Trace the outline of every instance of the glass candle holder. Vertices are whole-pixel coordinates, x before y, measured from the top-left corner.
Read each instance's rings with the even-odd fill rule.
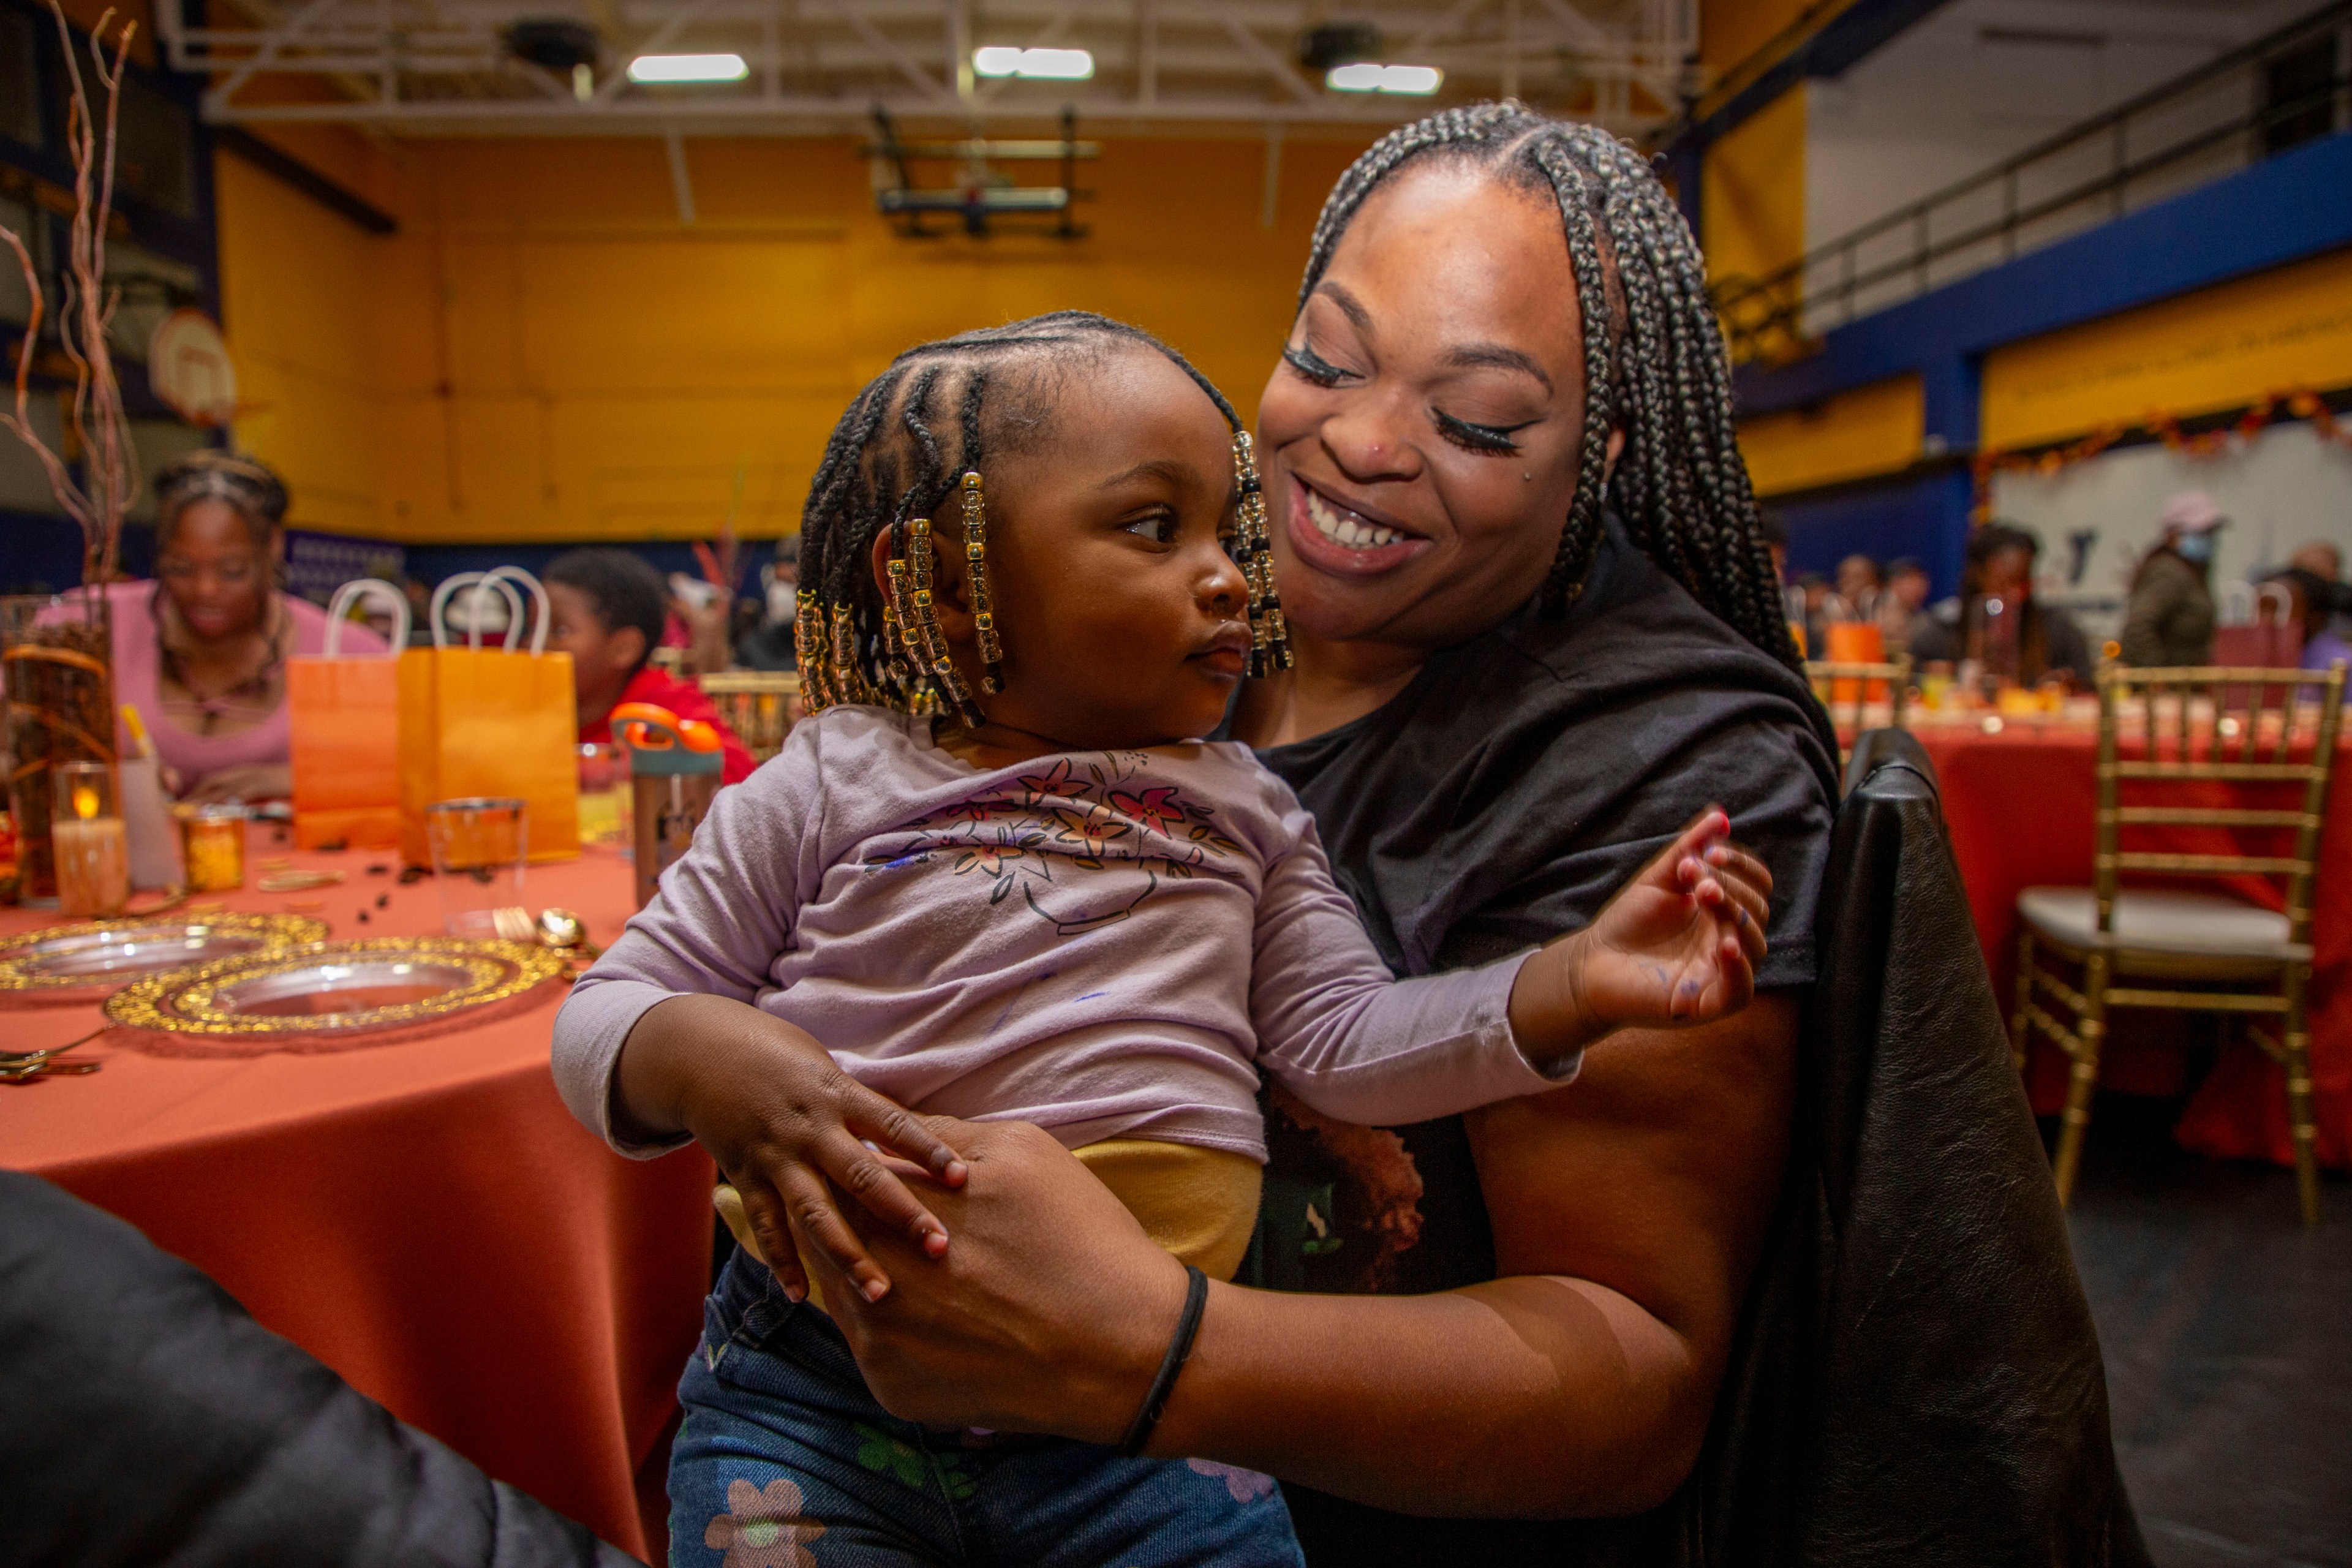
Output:
[[[62,596],[0,597],[0,682],[6,693],[6,749],[11,757],[7,801],[18,836],[23,899],[29,904],[47,904],[58,896],[50,835],[59,809],[49,795],[56,764],[74,762],[110,763],[117,720],[111,684],[110,600],[102,593],[77,590]]]
[[[578,794],[579,837],[583,845],[614,843],[627,836],[633,817],[630,763],[625,748],[611,742],[582,742],[578,748]]]
[[[59,908],[64,914],[86,918],[115,915],[126,906],[130,891],[129,847],[113,767],[104,763],[71,762],[56,764],[51,771],[52,820],[51,833]]]
[[[426,808],[426,834],[448,935],[471,938],[513,937],[517,931],[527,933],[530,920],[522,900],[527,851],[527,805],[517,798],[472,797],[438,802]]]
[[[243,887],[247,810],[240,804],[181,805],[174,811],[181,833],[185,884],[190,892],[230,891]]]

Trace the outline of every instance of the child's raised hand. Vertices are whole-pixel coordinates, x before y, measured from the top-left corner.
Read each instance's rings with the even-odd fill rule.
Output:
[[[1728,816],[1710,806],[1619,891],[1582,933],[1575,982],[1581,1010],[1605,1029],[1620,1026],[1679,1027],[1711,1022],[1744,1008],[1754,994],[1754,967],[1764,956],[1772,876],[1763,863],[1728,841]]]
[[[1762,862],[1728,842],[1729,819],[1718,807],[1708,807],[1618,891],[1586,928],[1549,944],[1522,965],[1511,994],[1508,1017],[1522,1049],[1539,1063],[1568,1055],[1622,1026],[1683,1027],[1711,1022],[1741,1010],[1753,996],[1755,965],[1763,956],[1772,878]]]

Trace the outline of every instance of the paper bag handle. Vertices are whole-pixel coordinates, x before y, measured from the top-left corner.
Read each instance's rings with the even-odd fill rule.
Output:
[[[501,584],[519,582],[528,587],[533,597],[537,615],[530,649],[532,657],[543,656],[551,621],[551,610],[549,596],[540,580],[522,567],[509,565],[493,569],[485,574],[485,581]],[[510,632],[507,647],[513,652],[518,646],[517,633]]]
[[[390,640],[389,655],[395,657],[406,647],[411,627],[411,613],[405,595],[391,584],[381,579],[362,578],[346,582],[336,590],[327,609],[328,621],[322,649],[323,657],[338,657],[341,634],[353,609],[362,598],[373,598],[388,605],[393,614],[394,631]]]
[[[522,608],[520,596],[510,585],[484,573],[459,573],[445,580],[436,590],[429,606],[430,627],[436,650],[449,646],[446,616],[447,601],[459,587],[472,586],[472,604],[492,590],[504,596],[509,611],[509,648],[513,633],[522,622]],[[482,627],[478,615],[470,616],[467,647],[479,649]]]

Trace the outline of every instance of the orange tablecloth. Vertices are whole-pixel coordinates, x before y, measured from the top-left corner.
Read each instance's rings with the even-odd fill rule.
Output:
[[[569,1115],[557,1098],[547,1062],[550,1026],[563,987],[556,981],[521,1008],[421,1040],[310,1054],[279,1050],[230,1060],[155,1055],[121,1029],[76,1054],[105,1064],[98,1074],[0,1088],[0,1163],[40,1174],[138,1226],[159,1246],[205,1270],[269,1328],[289,1337],[399,1415],[628,1551],[646,1554],[635,1481],[675,1408],[675,1384],[698,1335],[710,1247],[710,1165],[696,1152],[641,1164],[614,1157]],[[436,885],[365,874],[389,856],[295,854],[295,864],[345,869],[346,884],[302,895],[226,894],[230,909],[272,912],[314,899],[337,936],[432,934],[440,927]],[[630,868],[611,851],[592,850],[579,861],[530,868],[528,900],[577,910],[599,943],[614,941],[629,910]],[[0,1035],[13,1050],[66,1042],[103,1023],[95,1005],[0,1011]],[[0,931],[19,932],[57,918],[16,909],[0,911]],[[288,854],[265,828],[256,828],[254,856]]]
[[[2015,900],[2023,887],[2046,884],[2088,886],[2093,877],[2096,736],[2080,726],[2011,721],[1990,736],[1978,728],[1922,726],[1916,732],[1936,763],[1953,846],[2004,1015],[2011,1005],[2016,942]],[[2331,1165],[2352,1166],[2352,837],[2344,826],[2352,809],[2352,763],[2339,762],[2334,779],[2315,894],[2310,1024],[2320,1160]],[[2189,1101],[2177,1132],[2185,1147],[2211,1155],[2293,1162],[2282,1069],[2251,1045],[2234,1043]],[[2112,1019],[2101,1080],[2113,1087],[2177,1093],[2180,1068],[2178,1047],[2161,1044],[2163,1018],[2126,1011]],[[2037,1112],[2053,1113],[2063,1105],[2064,1074],[2063,1060],[2044,1044],[2029,1065],[2028,1087]],[[2226,804],[2230,786],[2217,784],[2215,804]]]

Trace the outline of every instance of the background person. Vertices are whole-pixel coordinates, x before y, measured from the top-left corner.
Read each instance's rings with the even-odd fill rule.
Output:
[[[172,787],[190,800],[277,800],[291,795],[290,731],[285,685],[288,658],[322,653],[327,619],[323,609],[279,590],[288,491],[273,471],[249,457],[205,448],[176,459],[158,472],[155,579],[110,585],[116,701],[139,709]],[[341,652],[383,652],[384,640],[356,623],[341,634]]]
[[[2336,544],[2324,541],[2313,541],[2299,546],[2289,560],[2289,566],[2305,571],[2326,582],[2340,583],[2344,576],[2341,552]]]
[[[2120,656],[2126,664],[2144,667],[2197,666],[2210,663],[2216,617],[2210,581],[2217,532],[2226,520],[2210,495],[2200,489],[2177,493],[2167,502],[2160,518],[2163,531],[2159,542],[2141,561],[2132,579],[2120,637]]]
[[[2016,681],[2032,687],[2050,676],[2063,676],[2079,685],[2088,683],[2097,668],[2086,638],[2066,610],[2041,604],[2034,595],[2033,571],[2041,544],[2032,531],[1998,521],[1979,527],[1967,542],[1961,594],[1941,602],[1913,624],[1909,650],[1921,666],[1940,665],[1947,673],[1963,661],[1987,659],[1987,602],[1999,602],[2003,617],[2015,616]]]
[[[1802,651],[1806,658],[1817,660],[1829,658],[1827,626],[1832,618],[1843,618],[1846,607],[1836,602],[1837,614],[1833,616],[1832,607],[1835,596],[1829,580],[1820,573],[1808,571],[1798,574],[1795,585],[1801,598],[1805,643]]]
[[[1889,657],[1909,650],[1913,631],[1919,616],[1925,612],[1931,588],[1931,578],[1916,557],[1897,557],[1886,565],[1885,587],[1878,605],[1878,617],[1886,651]]]
[[[2269,574],[2259,580],[2259,585],[2278,584],[2287,591],[2290,601],[2288,618],[2301,627],[2302,636],[2300,668],[2324,671],[2337,658],[2352,663],[2352,644],[2332,629],[2347,593],[2342,584],[2303,567],[2292,566]]]
[[[681,718],[711,722],[722,738],[724,752],[723,783],[737,784],[755,771],[756,761],[698,688],[650,664],[650,652],[659,644],[667,611],[666,588],[658,573],[637,554],[615,548],[586,548],[565,552],[550,563],[543,575],[552,616],[548,648],[572,656],[580,742],[584,744],[612,742],[609,714],[624,702],[648,702],[669,710]]]
[[[1836,591],[1859,618],[1872,618],[1883,585],[1879,563],[1868,554],[1857,552],[1847,555],[1839,563],[1835,578]]]
[[[760,621],[738,637],[734,648],[735,662],[741,668],[757,671],[790,671],[796,668],[797,654],[795,638],[801,536],[794,534],[777,541],[772,560],[761,570],[761,600],[757,601]]]

